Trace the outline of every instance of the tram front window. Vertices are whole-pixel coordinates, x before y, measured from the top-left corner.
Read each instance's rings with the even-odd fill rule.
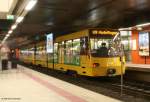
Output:
[[[120,41],[119,40],[113,41],[114,36],[110,36],[106,37],[102,37],[98,38],[99,37],[93,38],[90,39],[91,47],[91,55],[95,57],[112,57],[119,56],[119,48],[118,48],[120,44]]]

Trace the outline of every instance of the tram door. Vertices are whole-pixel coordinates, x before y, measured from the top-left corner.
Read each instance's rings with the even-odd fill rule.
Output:
[[[59,43],[59,45],[58,50],[59,48],[58,55],[58,63],[63,64],[64,64],[64,42],[63,42]]]

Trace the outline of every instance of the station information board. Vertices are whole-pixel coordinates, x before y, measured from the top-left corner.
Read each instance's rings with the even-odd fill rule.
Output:
[[[47,34],[46,38],[47,36],[46,49],[47,53],[53,53],[53,34],[51,32],[50,34]]]

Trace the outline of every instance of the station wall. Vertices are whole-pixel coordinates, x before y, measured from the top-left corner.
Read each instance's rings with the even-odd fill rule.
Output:
[[[132,49],[131,54],[132,60],[130,61],[134,64],[150,64],[150,56],[145,56],[147,57],[143,56],[140,56],[139,53],[139,32],[137,31],[132,31],[132,33],[131,37],[132,41],[135,40],[136,40],[136,45],[131,44],[133,45],[131,46],[136,46],[136,49]]]

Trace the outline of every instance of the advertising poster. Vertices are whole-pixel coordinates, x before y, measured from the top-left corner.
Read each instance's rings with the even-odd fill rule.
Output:
[[[147,32],[139,32],[139,55],[142,56],[149,56],[149,33]]]
[[[47,44],[46,45],[47,53],[53,53],[53,34],[51,33],[47,35]]]

